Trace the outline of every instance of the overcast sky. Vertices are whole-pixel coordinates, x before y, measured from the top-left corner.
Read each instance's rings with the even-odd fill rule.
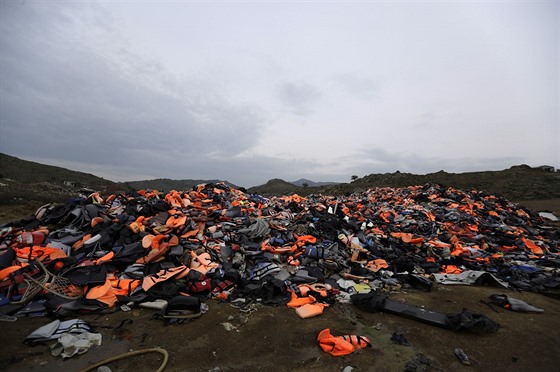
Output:
[[[245,187],[262,184],[273,177],[293,181],[303,177],[316,181],[350,181],[350,176],[399,171],[422,174],[442,170],[456,172],[505,169],[517,164],[560,166],[559,91],[559,1],[329,1],[248,1],[206,2],[114,1],[92,2],[4,0],[0,1],[0,152],[25,159],[91,173],[115,181],[161,178],[184,179],[223,179]]]

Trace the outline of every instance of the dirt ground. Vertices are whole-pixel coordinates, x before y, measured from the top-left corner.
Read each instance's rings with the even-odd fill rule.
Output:
[[[200,317],[182,324],[165,325],[161,320],[153,319],[155,310],[134,308],[130,311],[119,311],[109,314],[92,314],[75,316],[90,322],[103,337],[102,345],[94,347],[84,354],[65,360],[52,356],[47,345],[28,346],[23,343],[25,336],[53,319],[44,317],[21,318],[14,322],[0,322],[0,371],[80,371],[102,360],[134,350],[162,348],[170,355],[165,371],[249,371],[262,370],[291,371],[349,371],[380,371],[558,371],[560,364],[560,300],[533,293],[512,291],[491,287],[434,285],[430,292],[411,290],[390,293],[390,298],[444,313],[457,313],[465,308],[476,313],[483,313],[501,325],[497,332],[484,335],[455,332],[391,314],[363,312],[351,305],[337,303],[316,318],[300,319],[293,309],[284,306],[276,307],[257,305],[251,314],[244,313],[227,303],[207,300],[209,311]],[[366,336],[372,340],[373,348],[357,350],[352,354],[344,357],[334,357],[321,351],[316,340],[317,333],[328,327],[334,335],[355,334]],[[106,365],[113,371],[155,371],[164,359],[159,353],[146,353]],[[520,313],[504,309],[492,308],[482,303],[495,293],[504,293],[545,310],[540,314]],[[454,354],[454,348],[462,348],[472,360],[471,366],[463,366]],[[391,336],[395,331],[402,332],[411,345],[405,346],[391,342]],[[541,209],[558,211],[560,203],[556,201]],[[118,327],[125,320],[132,320]]]
[[[28,346],[23,343],[24,338],[34,330],[52,320],[48,318],[22,318],[12,323],[0,322],[0,339],[1,345],[0,368],[5,371],[79,371],[99,361],[133,350],[163,348],[170,354],[166,371],[247,371],[262,370],[293,371],[341,371],[350,365],[354,371],[402,371],[415,360],[416,371],[557,371],[560,363],[560,300],[525,292],[513,292],[491,287],[453,286],[435,285],[431,292],[409,291],[390,294],[391,298],[445,313],[458,313],[464,308],[477,313],[483,313],[501,325],[497,332],[485,335],[455,332],[391,314],[362,312],[352,305],[337,303],[316,318],[300,319],[292,308],[284,307],[257,306],[254,312],[247,315],[229,304],[208,299],[209,311],[201,317],[182,324],[165,325],[161,320],[153,319],[154,310],[135,308],[127,312],[119,311],[112,314],[83,315],[78,317],[90,322],[103,336],[102,345],[94,347],[86,353],[66,360],[51,355],[47,345]],[[321,351],[316,340],[317,333],[325,328],[330,328],[333,335],[354,334],[368,336],[372,341],[374,348],[356,350],[353,354],[342,357],[334,357]],[[539,314],[522,313],[496,308],[497,313],[480,301],[495,293],[505,293],[546,310]],[[164,358],[158,353],[148,353],[108,364],[112,371],[155,371]],[[463,366],[454,354],[454,348],[462,348],[472,360],[471,366]],[[390,341],[394,331],[402,332],[411,345],[405,346]],[[133,321],[115,329],[126,318]],[[228,331],[223,323],[228,323],[236,327]]]

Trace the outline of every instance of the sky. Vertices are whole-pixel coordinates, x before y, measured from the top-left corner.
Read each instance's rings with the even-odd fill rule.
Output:
[[[518,164],[560,166],[559,75],[559,1],[135,1],[5,1],[0,1],[0,152],[24,159],[90,173],[116,182],[161,178],[182,179],[221,179],[246,187],[263,184],[271,179],[349,182],[351,177],[396,171],[423,174],[444,170],[453,173],[505,169]]]

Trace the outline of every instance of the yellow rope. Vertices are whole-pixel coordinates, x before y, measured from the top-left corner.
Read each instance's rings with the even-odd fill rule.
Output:
[[[168,362],[169,357],[168,353],[165,349],[157,348],[149,348],[151,349],[146,349],[133,351],[118,355],[104,360],[82,370],[82,372],[87,372],[92,371],[97,368],[101,366],[112,362],[118,360],[141,354],[152,352],[156,352],[162,354],[164,358],[160,366],[156,372],[162,372],[165,368]]]

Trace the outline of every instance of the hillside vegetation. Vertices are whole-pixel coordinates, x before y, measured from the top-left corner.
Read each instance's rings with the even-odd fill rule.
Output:
[[[116,183],[91,174],[82,172],[69,170],[61,167],[46,165],[30,161],[23,160],[15,157],[0,153],[0,178],[5,179],[4,182],[8,180],[24,184],[31,184],[45,182],[63,186],[65,181],[74,183],[79,187],[84,187],[104,190],[116,185]]]
[[[418,175],[398,172],[387,174],[372,174],[356,180],[349,184],[343,184],[327,188],[325,191],[337,194],[375,187],[400,187],[414,185],[422,185],[426,183],[436,183],[462,189],[475,189],[506,197],[512,200],[555,199],[560,197],[560,172],[547,172],[524,165],[519,165],[500,171],[491,171],[456,173],[449,173],[441,171],[424,175]]]
[[[463,189],[469,189],[474,188],[485,192],[507,197],[512,200],[560,199],[560,172],[547,172],[524,165],[519,165],[500,171],[491,171],[460,173],[448,173],[444,171],[422,175],[398,172],[381,174],[372,174],[357,179],[350,183],[343,183],[320,187],[299,187],[279,179],[270,180],[266,184],[248,189],[249,192],[265,195],[275,195],[297,193],[303,195],[314,194],[330,194],[334,195],[366,190],[370,188],[381,187],[400,187],[430,183],[436,183]]]
[[[270,180],[266,184],[249,188],[248,192],[267,196],[298,193],[303,196],[311,194],[344,194],[376,187],[397,187],[435,183],[462,189],[474,188],[489,193],[500,195],[516,202],[520,201],[550,199],[560,199],[560,172],[547,172],[524,165],[518,165],[505,170],[461,173],[448,173],[444,171],[422,175],[398,172],[381,174],[371,174],[350,182],[317,186],[312,181],[301,179],[305,185],[299,186],[277,178]],[[51,202],[63,202],[82,193],[97,191],[107,194],[126,192],[142,189],[155,189],[165,192],[172,190],[187,190],[201,183],[220,182],[219,180],[201,180],[185,179],[181,180],[161,179],[134,181],[123,183],[114,182],[86,173],[24,160],[4,154],[0,154],[0,206],[11,206],[13,210],[23,209]],[[223,181],[234,187],[236,185]]]
[[[0,154],[0,205],[16,205],[32,203],[64,202],[70,197],[78,195],[81,190],[95,190],[105,193],[112,193],[125,191],[124,185],[113,182],[94,175],[82,172],[69,170],[61,167],[46,165],[21,159],[4,154]]]

